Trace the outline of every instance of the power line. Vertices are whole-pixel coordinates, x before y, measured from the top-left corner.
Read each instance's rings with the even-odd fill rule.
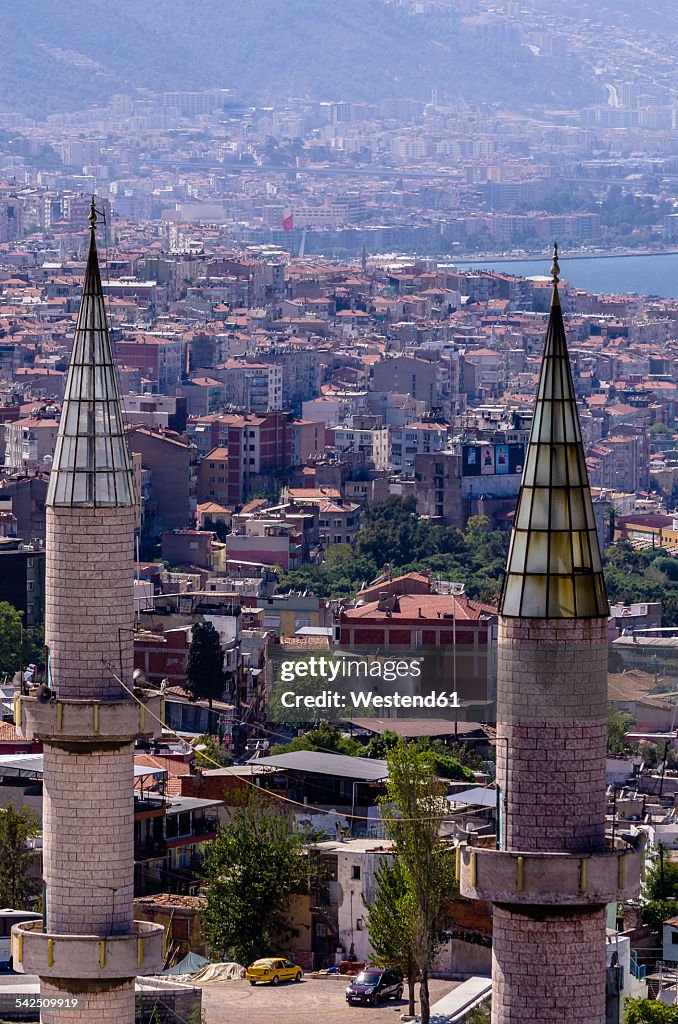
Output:
[[[430,816],[387,818],[381,817],[377,821],[372,817],[318,807],[266,790],[269,795],[280,801],[300,808],[307,812],[315,812],[319,814],[333,814],[338,818],[342,818],[354,821],[365,821],[371,824],[387,823],[398,824],[440,820],[440,815]],[[122,680],[107,661],[102,662],[117,682],[138,704],[146,709],[145,713],[156,721],[167,731],[181,742],[186,742],[177,732],[146,706],[142,700]],[[481,813],[485,808],[474,811],[462,811],[450,812],[442,817],[441,823],[457,816]],[[225,767],[206,753],[200,750],[201,756],[219,770]],[[241,781],[254,790],[261,796],[262,791],[260,787],[241,776]],[[479,788],[491,788],[492,784],[489,783]]]

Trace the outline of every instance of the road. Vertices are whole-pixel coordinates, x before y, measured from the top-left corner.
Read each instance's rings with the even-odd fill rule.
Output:
[[[289,983],[277,986],[263,985],[251,986],[245,981],[224,982],[205,986],[203,990],[203,1005],[207,1024],[240,1024],[243,1020],[249,1024],[288,1024],[385,1024],[399,1024],[400,1016],[407,1011],[407,1001],[395,1002],[391,1000],[377,1007],[349,1007],[345,1000],[346,979],[335,976],[327,976],[322,978],[306,978],[300,983]],[[460,983],[433,979],[430,983],[431,1004],[435,1002]],[[415,1010],[419,1012],[418,999]]]

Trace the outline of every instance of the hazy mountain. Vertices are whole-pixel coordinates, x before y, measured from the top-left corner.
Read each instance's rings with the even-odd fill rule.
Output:
[[[247,101],[264,102],[291,96],[369,100],[401,95],[427,99],[435,87],[441,96],[463,96],[470,102],[496,102],[516,109],[593,102],[601,97],[592,76],[573,60],[558,61],[558,67],[494,28],[457,22],[453,13],[415,17],[380,0],[114,0],[68,0],[60,4],[38,0],[3,0],[0,51],[0,109],[17,110],[38,116],[43,112],[80,108],[107,100],[113,93],[213,87],[233,88]]]

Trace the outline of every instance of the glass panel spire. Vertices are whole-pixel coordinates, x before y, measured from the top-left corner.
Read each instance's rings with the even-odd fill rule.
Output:
[[[129,506],[133,504],[133,482],[123,424],[116,372],[108,331],[95,237],[96,213],[93,200],[90,215],[91,235],[85,279],[79,312],[47,497],[47,505],[66,507],[100,507]]]
[[[501,614],[507,617],[566,618],[586,618],[605,617],[609,612],[572,376],[558,291],[559,270],[557,245],[552,268],[553,294],[533,421],[512,534],[500,607]]]

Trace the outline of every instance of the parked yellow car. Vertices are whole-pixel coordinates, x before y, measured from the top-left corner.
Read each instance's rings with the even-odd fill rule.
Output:
[[[263,958],[256,961],[247,968],[246,978],[252,986],[259,982],[269,982],[276,985],[283,981],[292,981],[301,982],[303,973],[301,967],[292,963],[288,960],[283,958]]]

